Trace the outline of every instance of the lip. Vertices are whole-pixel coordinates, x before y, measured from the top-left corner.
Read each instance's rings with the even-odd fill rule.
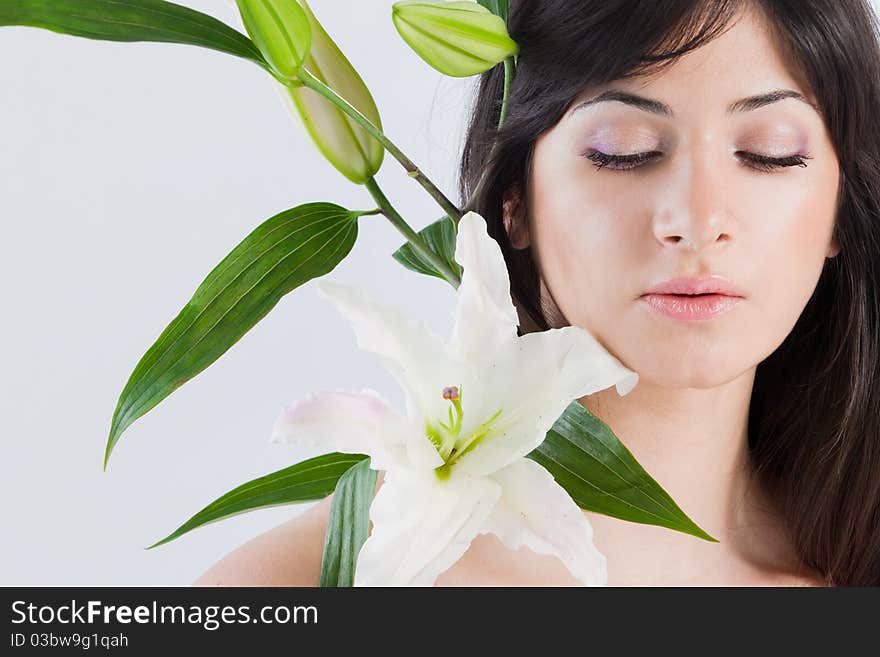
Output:
[[[705,320],[713,318],[729,310],[744,298],[717,294],[694,297],[690,297],[668,294],[648,294],[641,297],[649,306],[661,313],[672,318],[686,321]]]
[[[647,290],[645,294],[718,294],[733,297],[745,297],[744,292],[731,282],[717,276],[710,277],[684,277],[667,280],[659,283]]]
[[[698,321],[711,319],[728,311],[744,299],[744,294],[737,286],[720,277],[709,277],[707,278],[679,278],[667,280],[655,285],[640,298],[653,309],[668,317],[684,321]],[[700,296],[683,296],[685,295],[702,295]]]

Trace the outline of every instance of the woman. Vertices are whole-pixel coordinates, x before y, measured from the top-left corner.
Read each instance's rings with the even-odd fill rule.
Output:
[[[482,77],[463,155],[461,195],[468,199],[480,187],[472,207],[485,217],[506,258],[523,333],[571,324],[587,327],[623,364],[640,374],[639,385],[625,398],[607,390],[579,401],[604,420],[696,523],[721,541],[713,544],[657,527],[630,523],[588,512],[597,546],[608,558],[609,585],[879,585],[880,581],[880,140],[875,121],[880,111],[880,62],[875,15],[863,0],[662,1],[511,1],[510,33],[521,47],[506,120],[497,132],[504,79],[500,65]],[[317,584],[329,497],[297,518],[247,543],[207,571],[196,584]],[[576,585],[557,559],[504,548],[492,535],[481,535],[436,585]],[[663,282],[684,277],[697,287],[662,288]],[[683,295],[714,292],[700,300]]]

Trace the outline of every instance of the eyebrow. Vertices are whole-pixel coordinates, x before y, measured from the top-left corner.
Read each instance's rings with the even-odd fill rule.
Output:
[[[674,113],[670,106],[659,101],[618,89],[612,89],[603,92],[592,98],[584,101],[575,106],[569,113],[569,117],[582,109],[602,102],[617,101],[647,112],[670,118],[674,117]],[[791,89],[776,89],[768,92],[740,99],[727,106],[726,114],[744,113],[790,98],[796,99],[808,105],[821,115],[821,111],[818,106],[807,99],[803,94]]]

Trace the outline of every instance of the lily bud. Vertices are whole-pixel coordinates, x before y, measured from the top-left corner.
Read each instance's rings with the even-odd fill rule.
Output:
[[[301,6],[293,0],[236,0],[246,31],[273,69],[284,78],[295,79],[299,68],[303,63],[308,54],[312,37],[309,22]]]
[[[363,184],[379,170],[384,156],[384,147],[352,119],[326,99],[307,87],[294,87],[283,90],[291,100],[307,131],[319,149],[336,169],[355,184]],[[306,69],[356,108],[381,130],[381,121],[377,107],[365,83],[317,20],[305,0],[288,0],[292,4],[299,3],[308,21],[312,36],[311,47],[303,65]]]
[[[404,41],[426,62],[441,73],[454,77],[466,77],[484,72],[518,52],[518,46],[510,37],[504,20],[476,2],[468,1],[449,1],[405,0],[393,4],[392,15],[394,24]]]

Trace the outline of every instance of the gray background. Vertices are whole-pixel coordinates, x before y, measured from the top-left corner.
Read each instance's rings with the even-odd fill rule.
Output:
[[[143,550],[213,499],[241,483],[327,450],[301,451],[267,442],[280,407],[317,389],[373,387],[403,409],[403,392],[371,355],[358,349],[350,327],[309,283],[283,298],[276,308],[215,363],[131,426],[118,444],[105,474],[101,469],[104,446],[118,396],[138,360],[187,301],[209,270],[255,227],[278,211],[322,199],[357,209],[375,207],[366,191],[343,178],[320,155],[296,120],[286,113],[267,75],[250,62],[205,49],[171,44],[99,42],[28,28],[0,28],[0,215],[3,231],[0,271],[4,305],[0,330],[0,494],[2,517],[1,585],[187,585],[218,558],[255,535],[300,513],[313,503],[257,511],[212,524],[152,551]],[[473,80],[446,79],[418,59],[398,37],[390,18],[391,0],[312,0],[312,8],[372,89],[388,133],[451,196]],[[381,217],[362,218],[356,249],[328,278],[359,284],[385,302],[402,305],[444,335],[451,328],[454,293],[444,282],[408,272],[389,256],[404,239]],[[433,201],[388,156],[377,179],[416,229],[441,215]],[[178,0],[234,25],[235,11],[222,0]]]

